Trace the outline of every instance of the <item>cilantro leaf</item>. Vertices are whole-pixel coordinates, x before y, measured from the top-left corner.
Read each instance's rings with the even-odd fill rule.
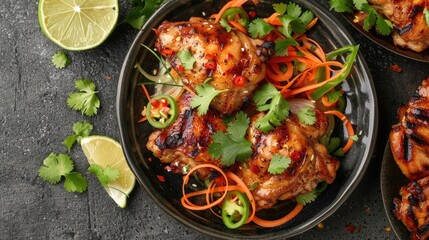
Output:
[[[227,125],[229,126],[227,130],[232,140],[237,141],[237,142],[242,140],[245,136],[247,129],[249,125],[250,121],[246,114],[244,112],[240,112],[236,114],[235,118],[236,119]]]
[[[70,157],[70,156],[63,154],[58,155],[58,157],[55,153],[51,153],[43,162],[43,166],[41,166],[38,170],[39,175],[43,180],[47,181],[52,184],[56,184],[57,183],[61,180],[61,176],[63,176],[68,173],[72,171],[74,167],[74,164]]]
[[[297,195],[296,198],[297,203],[305,206],[306,205],[312,202],[326,189],[328,184],[326,182],[322,182],[318,184],[318,185],[313,191],[306,193]]]
[[[86,190],[88,185],[86,180],[79,172],[73,172],[74,164],[70,156],[66,154],[62,154],[56,155],[55,153],[51,153],[43,162],[43,166],[38,169],[38,175],[44,180],[52,184],[56,184],[60,181],[62,176],[66,177],[65,178],[64,186],[67,191],[72,192],[82,192]]]
[[[297,44],[297,42],[295,40],[291,39],[280,39],[275,42],[275,55],[278,56],[287,56],[288,54],[288,47],[291,46],[296,46]]]
[[[331,153],[332,153],[340,147],[341,142],[340,138],[336,137],[333,137],[329,139],[329,142],[327,148],[328,148],[328,152]]]
[[[383,16],[379,14],[375,8],[370,5],[367,0],[329,0],[331,8],[338,12],[344,12],[353,13],[354,9],[361,11],[367,14],[364,20],[363,24],[363,28],[368,31],[375,26],[375,28],[380,35],[386,36],[390,34],[393,28],[393,24],[388,20],[383,18]]]
[[[88,183],[86,179],[83,177],[81,173],[75,172],[71,172],[65,175],[65,177],[64,188],[69,192],[77,192],[81,193],[87,190]]]
[[[190,50],[188,48],[177,53],[178,58],[181,63],[185,69],[189,70],[193,69],[193,66],[196,61],[196,60],[193,56]]]
[[[71,63],[70,59],[68,57],[65,52],[59,51],[58,51],[52,56],[51,60],[55,67],[59,69],[65,68],[67,66]]]
[[[329,3],[331,7],[330,9],[332,10],[333,9],[337,12],[342,13],[346,12],[351,13],[353,13],[353,0],[329,0]]]
[[[256,121],[255,125],[261,132],[266,133],[275,128],[272,126],[277,126],[281,125],[282,121],[289,115],[289,104],[283,97],[279,91],[271,84],[265,84],[258,90],[254,94],[253,98],[255,102],[258,111],[268,111],[264,116]]]
[[[289,3],[287,6],[287,15],[291,16],[292,17],[297,18],[301,15],[302,11],[301,7],[298,4],[294,3]]]
[[[100,106],[100,101],[97,95],[96,86],[91,80],[75,80],[75,88],[80,92],[74,92],[69,94],[67,101],[69,107],[74,110],[80,110],[84,114],[88,116],[92,116],[96,114],[98,109]]]
[[[66,137],[66,138],[63,142],[63,144],[67,147],[68,151],[69,153],[71,149],[71,148],[74,144],[77,141],[79,144],[82,137],[85,137],[90,135],[93,129],[93,128],[92,124],[87,121],[83,121],[85,122],[77,122],[73,124],[73,132],[76,134]]]
[[[197,93],[197,95],[193,96],[190,105],[193,108],[198,108],[198,114],[201,115],[205,115],[207,112],[209,108],[211,102],[216,96],[222,92],[228,91],[226,90],[228,89],[222,90],[216,90],[211,84],[207,83],[202,83],[204,84],[195,87],[195,89]]]
[[[153,14],[163,1],[163,0],[132,0],[130,1],[132,5],[132,6],[128,12],[123,22],[126,23],[130,24],[133,28],[137,29],[141,29],[142,27],[146,22],[149,17]]]
[[[227,20],[225,18],[221,18],[219,22],[220,25],[228,32],[230,32],[232,29],[230,25],[229,25]]]
[[[276,154],[272,156],[269,167],[268,168],[268,172],[272,174],[280,174],[284,172],[289,166],[291,162],[291,159],[285,156],[283,156],[279,154]]]
[[[304,107],[300,109],[298,113],[298,118],[300,121],[301,122],[308,125],[314,125],[316,121],[316,114],[313,108],[309,107]]]
[[[305,194],[300,194],[295,197],[298,204],[304,205],[304,206],[314,201],[317,197],[318,196],[316,192],[314,191],[310,191],[312,192],[303,193]]]
[[[251,155],[252,151],[252,144],[247,140],[244,137],[248,128],[250,121],[246,114],[242,112],[238,112],[234,118],[234,120],[228,124],[228,127],[226,133],[222,132],[218,132],[211,136],[213,142],[209,146],[208,151],[210,155],[214,158],[221,158],[222,165],[229,166],[235,163],[235,161],[244,161],[248,159]]]
[[[273,30],[274,30],[274,27],[269,24],[262,19],[260,18],[256,18],[258,19],[254,19],[249,25],[248,31],[252,38],[262,38],[267,35]]]
[[[275,12],[281,15],[285,14],[287,9],[287,4],[283,3],[273,3],[272,5],[274,9]]]
[[[107,167],[103,168],[99,165],[95,164],[91,164],[88,169],[87,171],[94,174],[95,175],[102,185],[102,186],[107,187],[109,182],[115,181],[119,176],[119,170],[110,166],[105,166]]]

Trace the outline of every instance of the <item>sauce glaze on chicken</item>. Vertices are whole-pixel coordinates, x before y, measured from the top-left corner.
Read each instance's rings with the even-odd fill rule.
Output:
[[[207,77],[214,78],[209,83],[217,90],[229,89],[217,96],[211,104],[211,108],[207,114],[200,116],[190,106],[192,95],[188,93],[183,94],[177,101],[179,112],[179,117],[173,124],[164,129],[155,130],[149,137],[147,147],[161,162],[169,164],[168,169],[174,173],[182,174],[186,172],[187,165],[191,168],[201,163],[210,163],[230,171],[235,171],[248,187],[257,185],[253,191],[258,209],[271,208],[280,200],[293,199],[296,195],[306,193],[315,189],[319,182],[332,183],[340,164],[337,159],[329,155],[326,147],[318,141],[327,132],[328,120],[324,113],[316,110],[316,124],[311,126],[300,123],[296,115],[292,114],[276,129],[264,134],[255,127],[255,123],[264,113],[255,114],[252,105],[246,107],[242,105],[251,95],[265,77],[265,60],[270,54],[270,50],[265,43],[259,40],[255,40],[238,31],[227,32],[218,24],[199,18],[192,18],[186,22],[164,22],[156,31],[158,36],[155,46],[158,52],[163,53],[166,48],[168,53],[163,56],[178,73],[184,84],[193,89],[204,82]],[[213,159],[208,152],[208,146],[213,141],[210,136],[219,131],[226,131],[227,127],[223,122],[222,115],[234,113],[243,109],[250,117],[250,126],[247,131],[245,138],[252,143],[252,154],[249,160],[244,163],[239,162],[229,167],[223,166],[220,159]],[[291,165],[281,174],[270,174],[267,170],[274,153],[291,158]],[[177,53],[185,49],[189,49],[197,60],[192,70],[181,69]],[[216,70],[210,70],[204,67],[207,62],[207,54],[214,56],[216,63]],[[243,86],[237,86],[231,81],[238,74],[246,77],[248,82]],[[199,169],[197,173],[199,178],[205,179],[213,177],[208,169]]]
[[[407,228],[412,232],[411,239],[427,239],[429,236],[429,78],[424,80],[415,93],[410,99],[407,105],[401,106],[398,111],[398,115],[399,123],[392,126],[392,129],[389,138],[392,153],[395,161],[405,176],[412,181],[408,185],[401,188],[400,193],[401,198],[394,199],[395,206],[394,213],[398,220],[402,221]]]
[[[393,31],[392,35],[394,43],[402,47],[412,49],[413,51],[420,52],[426,49],[429,45],[429,28],[425,20],[423,11],[429,7],[429,0],[369,0],[368,2],[371,4],[388,19],[391,21],[397,31]]]
[[[208,77],[214,78],[210,83],[215,89],[219,90],[230,89],[218,95],[211,103],[211,107],[223,114],[233,114],[253,92],[257,86],[259,82],[265,78],[265,66],[264,61],[271,51],[263,46],[265,46],[263,41],[250,38],[240,31],[232,31],[228,32],[220,25],[201,18],[193,17],[187,22],[164,22],[156,31],[158,37],[154,47],[162,54],[167,49],[172,53],[163,55],[179,75],[183,83],[193,89],[197,86],[201,85]],[[191,70],[185,69],[182,67],[177,53],[188,48],[196,59],[194,66]],[[236,86],[232,80],[234,77],[242,75],[248,80],[244,86]],[[207,61],[214,61],[217,69],[213,70],[206,68]],[[206,56],[213,56],[209,58]]]

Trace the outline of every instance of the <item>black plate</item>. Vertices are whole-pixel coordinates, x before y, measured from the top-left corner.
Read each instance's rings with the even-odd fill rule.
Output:
[[[351,150],[343,160],[335,181],[318,198],[315,202],[306,206],[300,214],[291,221],[281,226],[273,228],[262,228],[252,223],[235,230],[228,229],[210,212],[194,212],[183,208],[180,202],[182,177],[170,174],[164,170],[164,165],[147,150],[145,145],[152,129],[148,123],[136,123],[141,117],[141,111],[148,101],[137,84],[144,79],[133,66],[139,62],[147,72],[158,67],[157,61],[141,44],[152,46],[155,39],[155,35],[152,29],[157,27],[165,18],[172,21],[179,20],[187,20],[192,16],[209,16],[213,13],[217,12],[226,1],[212,0],[201,1],[181,0],[173,0],[168,2],[151,17],[135,39],[126,57],[121,71],[117,96],[117,113],[122,145],[129,165],[139,182],[158,206],[180,222],[193,229],[205,234],[221,238],[243,238],[247,239],[284,238],[296,235],[313,227],[333,213],[348,197],[360,181],[368,165],[374,148],[377,129],[378,113],[374,88],[368,68],[360,53],[347,81],[342,86],[347,92],[348,103],[346,113],[360,134],[359,141],[355,143]],[[340,47],[351,44],[355,44],[351,37],[337,19],[321,6],[311,1],[293,0],[304,8],[312,10],[319,19],[318,25],[309,32],[309,36],[318,41],[328,52]],[[256,7],[252,7],[261,16],[272,13],[271,1],[264,0]],[[289,210],[290,205],[280,209],[265,211],[262,216],[280,216]],[[164,176],[165,182],[158,180],[158,175]]]
[[[367,31],[363,29],[362,25],[357,23],[353,22],[354,16],[353,14],[346,14],[342,15],[347,19],[347,21],[361,33],[375,43],[388,50],[394,53],[413,60],[424,62],[429,62],[429,48],[421,52],[416,52],[409,49],[403,48],[395,45],[391,36],[383,36],[372,31]]]
[[[400,198],[399,192],[401,187],[407,185],[409,181],[402,173],[396,163],[394,159],[388,142],[386,145],[383,157],[380,181],[382,197],[385,210],[389,221],[396,236],[400,239],[406,240],[410,238],[410,233],[403,223],[395,218],[393,211],[394,207],[393,200],[395,198]]]

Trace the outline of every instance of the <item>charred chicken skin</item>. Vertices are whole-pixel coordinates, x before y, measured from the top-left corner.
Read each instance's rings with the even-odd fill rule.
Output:
[[[255,121],[264,114],[259,114],[252,117],[251,124],[247,134],[254,147],[254,154],[248,161],[249,168],[240,167],[237,174],[249,186],[257,186],[252,192],[259,208],[270,208],[274,206],[278,200],[283,200],[290,199],[298,195],[313,191],[320,182],[332,183],[336,176],[336,172],[340,165],[337,159],[329,155],[326,148],[323,144],[319,143],[318,139],[325,134],[327,127],[327,119],[324,113],[317,111],[317,120],[316,124],[311,126],[300,123],[295,114],[288,117],[283,125],[279,126],[268,134],[264,134],[255,127]],[[272,175],[267,171],[272,157],[276,154],[287,157],[291,159],[291,164],[284,173]]]
[[[317,112],[317,124],[311,126],[300,123],[295,115],[288,117],[283,124],[267,134],[263,134],[255,127],[255,123],[258,118],[263,116],[263,112],[252,117],[246,138],[253,144],[253,155],[245,164],[238,163],[230,168],[237,169],[237,174],[249,187],[255,184],[259,187],[252,191],[259,209],[273,207],[278,200],[289,199],[299,194],[310,192],[316,187],[318,183],[324,181],[331,184],[334,179],[340,162],[329,155],[325,146],[319,143],[317,139],[325,133],[327,126],[327,117],[321,112]],[[212,142],[211,137],[216,131],[227,131],[221,116],[217,111],[209,110],[208,114],[200,116],[189,106],[192,96],[184,93],[178,101],[180,115],[174,124],[165,129],[155,131],[149,137],[147,147],[161,162],[169,164],[169,168],[172,172],[182,174],[186,172],[186,166],[193,167],[199,164],[210,163],[226,169],[219,159],[213,159],[208,152],[208,146]],[[278,154],[291,158],[292,162],[284,173],[274,175],[267,172],[273,154]],[[197,171],[199,178],[206,179],[211,177],[209,169],[201,169]]]
[[[211,142],[211,136],[218,131],[225,131],[226,129],[220,114],[212,110],[200,117],[190,106],[190,102],[192,98],[192,94],[184,93],[177,102],[179,115],[175,122],[166,129],[154,131],[148,138],[147,148],[162,162],[170,164],[170,170],[174,173],[182,174],[186,173],[186,168],[192,168],[199,164],[206,163],[210,163],[222,167],[221,161],[211,158],[208,152],[208,146]],[[198,172],[200,178],[207,178],[210,173],[207,169],[200,169]]]
[[[429,78],[424,80],[415,93],[410,99],[407,105],[401,106],[398,110],[399,123],[393,126],[389,138],[392,153],[395,160],[404,175],[412,181],[406,186],[402,187],[400,191],[401,199],[394,199],[395,207],[394,212],[398,220],[402,221],[412,234],[411,239],[427,239],[429,236]]]
[[[253,39],[238,31],[232,31],[228,32],[221,26],[205,19],[195,17],[185,22],[164,22],[156,31],[158,37],[154,47],[163,55],[179,75],[185,85],[189,86],[192,89],[204,83],[207,78],[211,77],[213,79],[209,82],[216,90],[229,90],[218,95],[211,103],[211,107],[223,114],[230,114],[235,112],[240,108],[242,104],[252,93],[260,81],[264,79],[265,75],[265,66],[264,61],[271,53],[270,49],[262,46],[270,46],[270,44],[265,44],[260,40]],[[192,55],[196,60],[191,69],[185,69],[177,54],[188,49]],[[235,77],[243,77],[247,80],[243,86],[237,86],[234,82]]]
[[[407,106],[401,106],[398,111],[398,118],[400,122],[393,126],[389,137],[392,153],[397,164],[405,176],[411,180],[417,180],[427,176],[429,176],[429,79],[426,79],[410,99]]]
[[[425,20],[423,11],[429,7],[429,0],[369,0],[368,2],[373,5],[376,9],[388,19],[389,19],[397,30],[392,35],[394,43],[402,47],[411,49],[417,52],[420,52],[426,49],[429,45],[429,28]]]
[[[412,234],[410,239],[414,240],[421,239],[427,239],[429,236],[429,177],[425,177],[417,181],[412,181],[406,186],[402,187],[400,191],[401,199],[398,198],[394,199],[395,209],[394,211],[396,218],[403,222],[405,226],[409,229]]]

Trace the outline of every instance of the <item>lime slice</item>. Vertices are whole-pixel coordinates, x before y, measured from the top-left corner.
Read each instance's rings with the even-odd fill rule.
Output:
[[[84,50],[93,48],[99,45],[108,37],[115,27],[119,13],[119,6],[117,0],[40,0],[38,9],[39,23],[44,34],[52,41],[61,47],[68,50]]]
[[[127,163],[120,144],[116,141],[108,137],[102,136],[89,136],[81,139],[81,147],[87,159],[90,164],[96,164],[104,168],[110,166],[119,170],[119,176],[114,182],[110,182],[105,189],[111,198],[123,209],[126,205],[127,197],[134,187],[135,183],[135,178]]]

